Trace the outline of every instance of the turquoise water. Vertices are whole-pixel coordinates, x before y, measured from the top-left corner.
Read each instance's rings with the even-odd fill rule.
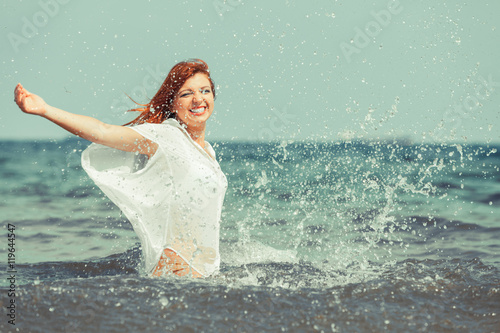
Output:
[[[204,281],[174,278],[152,279],[143,274],[138,240],[128,222],[88,178],[80,166],[80,153],[88,144],[78,139],[54,142],[1,142],[1,202],[3,225],[15,225],[17,323],[15,327],[4,321],[0,323],[1,331],[41,332],[96,331],[159,331],[162,327],[172,331],[316,331],[350,332],[354,331],[491,332],[498,330],[500,221],[500,154],[497,146],[463,145],[419,145],[403,142],[316,143],[288,142],[268,144],[219,142],[215,146],[221,166],[229,181],[221,225],[221,273]],[[8,275],[2,274],[2,307],[7,305]],[[61,325],[54,328],[49,322],[56,319]],[[1,264],[7,271],[7,257]],[[8,245],[5,228],[2,237]]]
[[[499,137],[500,74],[498,70],[500,1],[399,1],[395,0],[243,1],[239,0],[175,1],[100,2],[51,0],[28,1],[12,0],[1,3],[3,31],[0,101],[3,109],[0,136],[0,209],[1,215],[0,250],[0,332],[473,332],[500,332],[500,174]],[[136,106],[126,95],[143,104],[153,96],[175,62],[198,56],[208,63],[217,86],[217,108],[206,135],[215,142],[220,164],[229,181],[221,227],[221,272],[207,280],[168,278],[155,279],[144,276],[139,241],[124,216],[94,185],[80,168],[80,155],[88,142],[62,139],[68,133],[39,119],[21,114],[12,101],[13,88],[19,82],[52,105],[118,125],[131,121],[123,112]],[[60,139],[56,141],[5,141],[11,139]],[[13,311],[17,325],[8,323]],[[267,145],[247,141],[276,141]]]

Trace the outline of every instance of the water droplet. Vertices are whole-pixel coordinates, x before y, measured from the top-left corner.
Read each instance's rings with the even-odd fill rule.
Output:
[[[168,306],[169,302],[169,300],[165,297],[161,297],[159,300],[159,301],[162,305],[163,306]]]

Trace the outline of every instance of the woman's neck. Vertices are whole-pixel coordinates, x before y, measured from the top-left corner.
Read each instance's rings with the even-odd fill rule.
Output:
[[[200,125],[196,126],[192,124],[188,125],[178,118],[176,118],[177,122],[183,127],[192,139],[194,141],[200,145],[203,149],[205,146],[205,135],[206,123],[198,124]]]
[[[187,127],[186,130],[194,142],[195,141],[213,160],[214,158],[210,152],[205,145],[205,124],[203,124],[203,128],[197,128]]]
[[[203,128],[197,128],[187,127],[186,130],[192,139],[197,143],[203,148],[205,147],[205,128],[203,125]]]

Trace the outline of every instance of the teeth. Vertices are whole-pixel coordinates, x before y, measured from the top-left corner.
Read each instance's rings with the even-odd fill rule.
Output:
[[[193,113],[202,113],[205,109],[205,107],[202,107],[198,108],[189,110]]]

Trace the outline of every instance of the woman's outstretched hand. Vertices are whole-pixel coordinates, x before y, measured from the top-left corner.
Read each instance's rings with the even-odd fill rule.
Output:
[[[138,152],[149,156],[150,157],[154,155],[158,146],[155,142],[148,140],[136,131],[128,127],[106,124],[92,117],[81,115],[71,113],[46,104],[44,100],[40,97],[27,91],[21,84],[17,84],[15,91],[15,102],[23,112],[41,116],[73,134],[95,143],[130,152]]]
[[[20,83],[16,86],[14,94],[15,96],[15,101],[19,108],[24,112],[28,114],[31,114],[43,116],[46,111],[47,105],[44,100],[40,97],[27,91]]]

